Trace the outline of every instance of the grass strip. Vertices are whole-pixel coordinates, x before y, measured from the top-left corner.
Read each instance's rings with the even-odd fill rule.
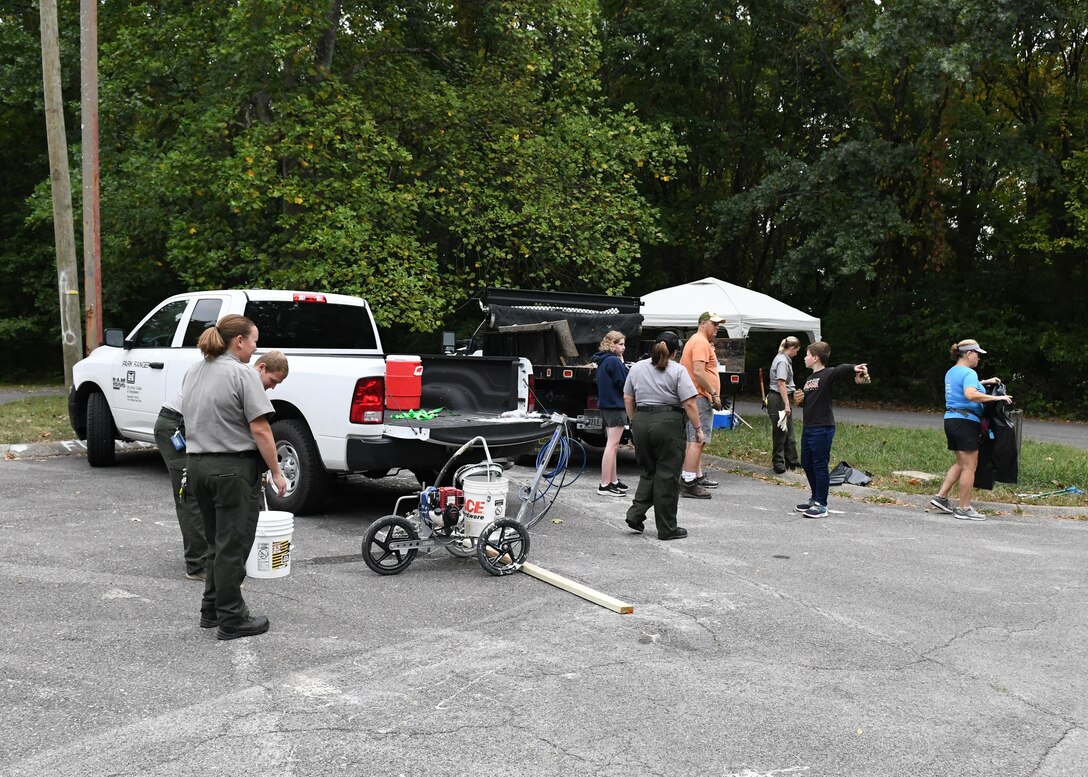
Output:
[[[916,494],[934,494],[954,457],[946,448],[943,428],[912,429],[861,424],[838,423],[832,451],[832,466],[841,460],[873,474],[872,488]],[[1021,499],[1016,493],[1041,493],[1072,486],[1088,490],[1088,452],[1063,445],[1025,440],[1022,444],[1020,464],[1020,482],[1014,485],[998,483],[992,491],[976,490],[976,499],[1017,504],[1035,504],[1088,507],[1088,495],[1067,494],[1039,499]],[[0,405],[0,445],[74,439],[74,434],[68,421],[66,396],[32,396]],[[769,468],[771,435],[769,418],[761,414],[746,419],[755,429],[743,425],[733,430],[717,430],[706,451],[710,454]],[[898,471],[920,471],[938,476],[935,481],[892,475]],[[802,424],[797,423],[794,429],[799,442]]]
[[[838,423],[832,449],[832,466],[845,459],[854,468],[871,472],[873,476],[872,488],[916,494],[935,494],[948,468],[953,462],[953,453],[947,450],[943,427],[936,426],[932,429],[912,429],[861,424]],[[1088,452],[1065,445],[1024,440],[1021,446],[1019,484],[997,483],[992,491],[976,489],[975,499],[1016,504],[1040,504],[1060,506],[1088,506],[1088,495],[1067,494],[1039,499],[1019,498],[1016,493],[1041,493],[1072,486],[1088,490]],[[755,428],[743,426],[732,430],[717,430],[706,450],[709,454],[770,468],[771,431],[769,418],[765,415],[744,418]],[[904,471],[924,472],[938,477],[932,481],[895,475]],[[795,423],[796,439],[800,442],[802,424]]]
[[[72,439],[76,436],[69,422],[67,408],[67,398],[62,396],[29,396],[7,403],[0,404],[0,444],[38,443]]]

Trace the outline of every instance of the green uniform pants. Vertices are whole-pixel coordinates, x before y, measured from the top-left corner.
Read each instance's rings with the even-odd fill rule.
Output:
[[[627,513],[628,521],[642,525],[645,521],[648,510],[652,507],[659,535],[670,535],[677,528],[677,512],[680,490],[680,479],[686,446],[685,415],[680,408],[638,408],[632,421],[632,436],[635,447],[636,460],[640,468],[640,479],[632,504]]]
[[[789,467],[796,468],[801,466],[794,432],[792,412],[787,418],[786,430],[778,428],[778,412],[785,409],[780,393],[773,391],[767,395],[767,412],[772,424],[772,465],[777,471]]]
[[[250,615],[239,589],[245,575],[245,563],[253,544],[258,520],[262,467],[258,455],[254,452],[243,454],[188,454],[188,485],[200,506],[208,548],[206,564],[206,585],[201,607],[201,617],[217,619],[220,626],[237,627]]]
[[[179,429],[184,434],[184,421],[161,414],[157,418],[154,428],[154,439],[169,471],[176,514],[182,535],[184,560],[186,573],[195,574],[203,571],[205,567],[205,558],[208,548],[200,508],[190,491],[181,493],[181,481],[187,465],[186,451],[177,451],[169,438]]]

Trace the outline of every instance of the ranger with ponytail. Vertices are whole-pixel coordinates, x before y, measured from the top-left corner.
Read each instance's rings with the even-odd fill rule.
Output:
[[[205,587],[199,622],[202,628],[218,627],[218,639],[231,639],[265,633],[270,626],[267,617],[251,615],[239,589],[245,574],[245,562],[254,541],[265,470],[270,471],[276,492],[282,497],[286,491],[286,482],[279,466],[275,442],[268,419],[273,410],[257,372],[247,365],[256,351],[259,333],[253,321],[243,316],[231,313],[203,332],[197,343],[204,358],[187,370],[182,383],[182,413],[186,421],[188,461],[187,487],[199,505],[208,544]]]

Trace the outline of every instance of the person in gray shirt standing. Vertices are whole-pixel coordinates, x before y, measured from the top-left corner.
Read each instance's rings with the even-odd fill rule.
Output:
[[[775,473],[782,474],[788,469],[800,468],[800,464],[792,421],[791,398],[795,388],[792,360],[799,352],[800,342],[796,337],[790,336],[781,341],[777,354],[773,360],[770,368],[769,379],[771,389],[767,397],[767,410],[772,426],[772,463]],[[779,415],[783,410],[785,414],[783,419]]]
[[[265,468],[270,471],[276,492],[282,497],[286,492],[286,482],[279,466],[275,442],[267,416],[275,411],[256,371],[247,366],[257,347],[259,331],[250,319],[232,313],[204,331],[197,344],[205,358],[188,369],[182,381],[182,413],[187,424],[188,482],[202,515],[208,547],[205,570],[206,577],[200,617],[201,628],[218,627],[217,638],[225,640],[262,634],[269,629],[268,617],[251,615],[239,587],[245,574],[245,562],[254,541]]]
[[[186,428],[181,410],[182,396],[180,389],[161,408],[154,427],[155,442],[169,471],[175,509],[182,535],[186,579],[201,581],[206,580],[205,559],[207,548],[201,512],[196,500],[181,487],[187,465],[187,454],[185,446]],[[286,378],[289,370],[286,355],[274,349],[259,357],[253,366],[257,372],[265,389],[272,390]]]
[[[677,525],[676,517],[680,493],[680,478],[686,447],[685,415],[695,429],[695,440],[701,444],[704,439],[695,398],[698,393],[687,369],[673,360],[680,346],[677,334],[667,330],[660,334],[654,343],[650,358],[636,363],[629,372],[623,390],[626,413],[631,420],[633,442],[640,471],[640,479],[625,521],[636,532],[643,532],[648,510],[653,507],[659,540],[681,539],[687,536],[687,530]]]

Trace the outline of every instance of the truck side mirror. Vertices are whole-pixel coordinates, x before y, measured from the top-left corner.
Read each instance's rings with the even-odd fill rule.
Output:
[[[442,336],[442,341],[443,353],[448,356],[456,355],[456,342],[455,333],[452,331],[443,331]]]
[[[125,346],[123,329],[106,329],[104,332],[104,337],[105,345],[112,347],[119,348]]]

